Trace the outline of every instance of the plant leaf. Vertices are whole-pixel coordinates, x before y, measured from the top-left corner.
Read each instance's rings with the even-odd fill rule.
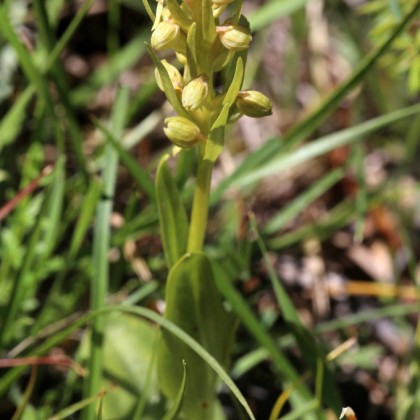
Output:
[[[223,108],[218,117],[213,125],[205,147],[205,152],[204,159],[209,161],[215,162],[223,149],[224,143],[224,131],[227,121],[229,114],[230,104],[225,104]]]
[[[177,186],[169,169],[167,162],[169,155],[164,155],[161,160],[157,170],[155,184],[162,241],[166,260],[170,269],[181,257],[185,252],[187,248],[188,234],[188,218],[180,197]]]
[[[191,78],[194,79],[198,76],[197,66],[196,41],[196,32],[197,26],[195,22],[190,26],[187,36],[187,42],[186,53],[188,65],[190,72]]]
[[[244,67],[242,59],[238,57],[236,64],[234,77],[222,102],[223,106],[222,110],[213,124],[211,130],[205,149],[205,154],[204,159],[215,162],[223,149],[224,141],[224,129],[228,120],[230,107],[232,106],[235,101],[242,84]]]
[[[226,94],[223,100],[223,105],[228,104],[231,106],[235,101],[242,84],[243,79],[244,67],[242,58],[239,56],[236,62],[235,71],[233,79],[230,83]]]
[[[192,22],[185,13],[180,6],[176,0],[166,0],[166,2],[167,6],[170,11],[172,16],[177,24],[187,33]]]
[[[199,343],[222,365],[226,364],[227,355],[231,340],[234,322],[223,307],[220,295],[216,287],[211,266],[206,256],[200,253],[191,253],[184,256],[171,270],[166,287],[166,306],[165,317],[178,326],[186,333]],[[182,369],[182,359],[188,363],[189,371],[188,381],[184,396],[182,411],[187,419],[212,419],[216,401],[215,392],[216,376],[214,372],[202,358],[186,344],[166,331],[162,331],[162,338],[158,354],[158,372],[162,390],[171,401],[176,399],[183,374]]]

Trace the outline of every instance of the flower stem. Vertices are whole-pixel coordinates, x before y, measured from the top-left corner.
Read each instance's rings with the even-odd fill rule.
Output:
[[[213,162],[208,160],[204,160],[202,156],[199,156],[196,183],[194,195],[190,226],[188,242],[188,252],[197,252],[202,251],[207,224],[210,189],[213,167]]]

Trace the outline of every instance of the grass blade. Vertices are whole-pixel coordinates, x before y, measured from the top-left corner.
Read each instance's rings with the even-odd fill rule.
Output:
[[[244,186],[255,182],[265,177],[304,162],[308,160],[326,153],[339,147],[353,142],[362,140],[362,137],[374,131],[403,119],[414,115],[420,113],[420,105],[413,105],[387,114],[373,119],[353,127],[328,135],[308,144],[285,156],[278,156],[265,164],[263,167],[250,171],[235,181],[235,185]]]
[[[316,385],[316,395],[320,408],[324,402],[336,412],[343,406],[337,391],[337,387],[334,382],[332,373],[326,365],[326,352],[320,346],[301,320],[292,302],[282,284],[280,280],[277,276],[270,260],[267,249],[257,227],[255,218],[251,213],[250,218],[251,226],[256,236],[258,245],[263,256],[268,273],[276,298],[278,305],[281,310],[287,325],[299,346],[301,352],[306,363],[312,372],[317,372]],[[318,375],[319,371],[323,374]]]
[[[213,268],[215,272],[215,277],[219,290],[232,307],[233,311],[238,315],[241,321],[259,344],[268,351],[277,370],[281,375],[283,379],[290,383],[297,383],[299,380],[299,376],[295,369],[278,347],[276,343],[267,331],[265,330],[252,312],[247,303],[242,297],[234,288],[230,280],[226,278],[224,271],[219,265],[213,262]],[[298,401],[294,399],[296,406],[303,401],[309,401],[312,397],[309,391],[304,384],[299,384],[293,397],[297,397]]]
[[[97,206],[97,211],[96,222],[94,230],[93,261],[94,272],[91,287],[91,299],[90,306],[92,310],[96,310],[104,308],[108,292],[108,278],[109,274],[108,261],[108,254],[110,243],[110,228],[109,221],[111,214],[117,173],[118,155],[110,145],[106,146],[105,153],[104,167],[102,172],[103,182],[103,190],[102,197]],[[85,398],[89,398],[99,392],[100,382],[102,374],[102,339],[105,326],[104,317],[98,317],[92,325],[91,350],[89,362],[89,375],[86,382],[84,392]],[[129,92],[127,88],[122,88],[118,93],[111,120],[111,129],[117,138],[121,137],[126,116],[128,104]],[[95,407],[89,404],[83,414],[83,419],[90,420],[95,417]]]
[[[36,248],[41,236],[46,211],[48,207],[49,197],[53,189],[50,187],[46,195],[43,199],[42,205],[37,217],[33,230],[28,241],[27,249],[22,262],[20,269],[14,282],[10,298],[1,315],[2,321],[2,327],[0,331],[0,349],[3,349],[5,344],[10,340],[13,333],[13,324],[19,311],[21,303],[28,289],[31,285],[28,282],[28,274],[34,261],[36,253]]]
[[[183,365],[184,371],[183,376],[178,395],[174,404],[170,411],[166,414],[163,420],[175,420],[177,419],[180,412],[182,406],[182,402],[187,382],[187,365],[185,361],[183,361]]]
[[[264,226],[263,232],[266,234],[274,233],[282,228],[312,202],[315,200],[330,188],[344,176],[344,169],[336,169],[325,176],[320,180],[315,182],[313,186],[305,192],[300,195],[275,216]]]
[[[140,187],[146,194],[153,203],[155,200],[155,194],[154,187],[149,175],[146,171],[142,169],[138,163],[123,147],[117,140],[110,130],[105,127],[106,126],[99,121],[100,120],[94,119],[95,124],[97,125],[99,129],[103,132],[105,139],[108,143],[114,150],[118,154],[120,159],[127,169],[128,171],[133,177]]]

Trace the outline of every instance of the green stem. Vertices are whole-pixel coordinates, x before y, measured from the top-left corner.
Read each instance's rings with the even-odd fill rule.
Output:
[[[194,195],[189,234],[188,245],[188,252],[194,252],[201,251],[203,247],[208,215],[210,189],[213,167],[213,162],[203,159],[200,155],[198,165],[196,183]]]

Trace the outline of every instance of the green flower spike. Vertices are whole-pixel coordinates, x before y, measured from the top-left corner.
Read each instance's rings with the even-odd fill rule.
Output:
[[[238,52],[243,51],[249,48],[250,42],[252,41],[252,37],[249,31],[245,28],[238,25],[230,25],[228,26],[220,26],[216,28],[220,40],[224,47],[230,51]]]
[[[203,75],[192,80],[186,85],[182,92],[182,106],[189,111],[194,111],[200,108],[203,103],[207,97],[208,93],[208,79]]]
[[[269,98],[260,92],[252,90],[245,90],[238,93],[236,101],[236,105],[240,113],[250,117],[257,118],[268,116],[272,114],[272,104]]]
[[[182,148],[190,148],[196,145],[202,137],[200,130],[195,124],[186,118],[177,116],[178,117],[169,117],[165,119],[165,124],[168,126],[164,128],[165,134],[172,143]]]

